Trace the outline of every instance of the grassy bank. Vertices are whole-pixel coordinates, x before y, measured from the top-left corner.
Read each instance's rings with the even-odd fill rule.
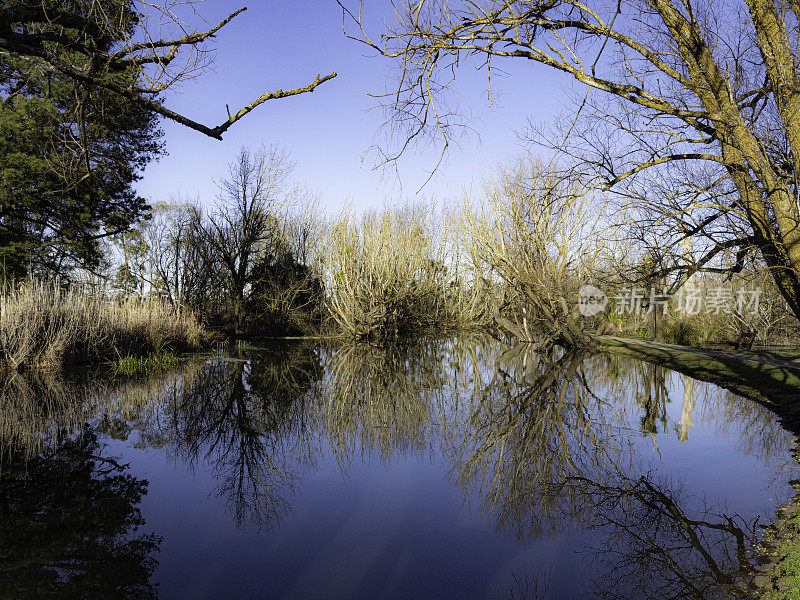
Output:
[[[696,379],[713,383],[738,394],[765,404],[782,418],[786,427],[794,431],[800,427],[800,408],[796,402],[800,389],[800,364],[795,365],[790,361],[768,354],[728,352],[690,348],[608,336],[598,336],[596,340],[598,349],[615,354],[637,358],[686,374]]]
[[[792,503],[782,507],[778,512],[778,519],[766,530],[760,553],[772,557],[765,565],[756,568],[758,574],[753,578],[761,600],[800,600],[800,497],[796,495]]]
[[[141,356],[127,355],[113,362],[114,372],[121,375],[130,376],[145,374],[156,374],[173,368],[180,364],[182,358],[169,351],[163,351],[158,353],[151,353],[146,356]]]
[[[8,290],[0,300],[0,355],[4,366],[13,370],[62,367],[69,364],[117,360],[126,356],[141,356],[169,351],[186,351],[198,349],[205,334],[201,325],[192,313],[175,308],[159,300],[142,301],[134,299],[115,301],[89,295],[77,289],[62,290],[50,284],[33,282]]]

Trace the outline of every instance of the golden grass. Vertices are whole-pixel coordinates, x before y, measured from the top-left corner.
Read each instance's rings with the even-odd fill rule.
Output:
[[[5,293],[0,301],[0,351],[4,364],[13,370],[32,368],[56,368],[73,363],[112,360],[129,355],[139,355],[166,350],[184,351],[199,348],[203,335],[203,328],[191,312],[174,308],[161,300],[136,300],[112,301],[87,294],[75,288],[62,290],[53,285],[34,281],[16,287]]]

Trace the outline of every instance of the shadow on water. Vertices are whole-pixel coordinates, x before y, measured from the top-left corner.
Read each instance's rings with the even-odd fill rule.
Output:
[[[300,343],[277,345],[240,359],[217,358],[188,364],[166,375],[117,383],[100,379],[78,382],[32,380],[18,376],[5,382],[0,397],[0,433],[5,447],[0,474],[0,584],[6,597],[29,597],[31,590],[49,589],[49,597],[154,597],[158,590],[148,581],[156,565],[159,539],[155,533],[137,533],[146,525],[137,507],[148,487],[105,451],[101,439],[125,440],[135,447],[159,449],[174,462],[211,470],[217,494],[239,527],[278,528],[291,512],[292,500],[329,451],[345,478],[355,461],[374,460],[383,463],[414,457],[440,456],[448,479],[468,505],[477,502],[482,521],[491,531],[521,541],[592,531],[580,553],[589,565],[595,598],[720,598],[747,596],[745,577],[752,569],[756,524],[754,517],[727,513],[725,506],[693,493],[677,472],[661,474],[641,451],[642,446],[658,448],[659,435],[687,441],[697,418],[738,439],[738,451],[768,462],[775,473],[791,469],[790,437],[765,407],[656,365],[618,356],[552,351],[534,354],[526,345],[509,348],[492,341],[470,342],[451,340],[426,340],[417,345],[380,347],[365,345],[329,348]],[[529,571],[511,573],[506,598],[544,598],[557,587],[546,566],[532,564]],[[671,420],[667,408],[671,391],[683,389],[680,418]]]
[[[618,338],[603,339],[601,346],[606,351],[618,355],[639,359],[648,363],[663,366],[692,377],[697,380],[713,383],[722,388],[767,406],[780,417],[785,428],[795,433],[800,433],[800,405],[797,401],[800,391],[800,364],[796,361],[783,361],[778,357],[767,352],[760,353],[767,361],[751,360],[747,354],[697,349],[683,349],[679,347]],[[777,361],[770,365],[769,360]]]
[[[157,588],[149,581],[155,569],[161,539],[153,533],[137,533],[146,524],[137,506],[147,491],[147,482],[126,473],[127,467],[106,456],[93,428],[89,426],[77,437],[64,436],[39,454],[30,457],[15,451],[7,453],[0,476],[0,595],[4,598],[94,598],[101,599],[134,598],[157,598]]]

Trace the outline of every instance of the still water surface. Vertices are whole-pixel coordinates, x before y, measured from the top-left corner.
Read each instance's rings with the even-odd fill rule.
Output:
[[[4,449],[0,486],[0,596],[11,598],[529,598],[723,598],[743,596],[757,531],[794,492],[788,482],[798,477],[791,436],[766,408],[721,389],[647,363],[605,355],[535,354],[529,348],[451,339],[398,348],[363,346],[327,348],[301,343],[279,345],[245,355],[190,362],[171,374],[124,382],[11,379],[3,387],[0,428]]]

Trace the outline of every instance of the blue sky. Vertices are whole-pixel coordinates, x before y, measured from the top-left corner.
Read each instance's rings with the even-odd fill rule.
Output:
[[[213,70],[167,94],[166,105],[194,119],[214,126],[226,118],[225,104],[236,110],[265,91],[305,86],[317,75],[337,71],[339,75],[310,94],[267,102],[232,127],[222,143],[171,122],[163,122],[168,155],[148,167],[138,185],[139,192],[153,202],[164,201],[179,193],[211,202],[217,190],[212,180],[224,177],[226,166],[242,146],[277,145],[286,150],[296,165],[291,179],[319,193],[321,210],[332,215],[347,205],[359,210],[409,200],[434,198],[442,202],[461,197],[464,189],[479,189],[481,179],[501,160],[510,160],[526,149],[518,134],[528,120],[548,121],[571,82],[560,74],[524,60],[502,65],[509,75],[492,81],[493,103],[488,102],[486,74],[468,66],[459,71],[457,83],[458,103],[469,116],[472,132],[459,140],[431,181],[418,191],[437,161],[438,151],[411,151],[393,168],[374,169],[379,157],[369,151],[385,118],[369,94],[381,89],[392,65],[373,51],[343,36],[341,10],[334,0],[281,0],[244,3],[226,0],[211,0],[199,6],[202,16],[214,23],[245,4],[249,9],[225,27],[217,36],[217,50]],[[390,4],[382,0],[369,3],[375,12],[367,18],[379,32],[381,19],[391,17]]]

